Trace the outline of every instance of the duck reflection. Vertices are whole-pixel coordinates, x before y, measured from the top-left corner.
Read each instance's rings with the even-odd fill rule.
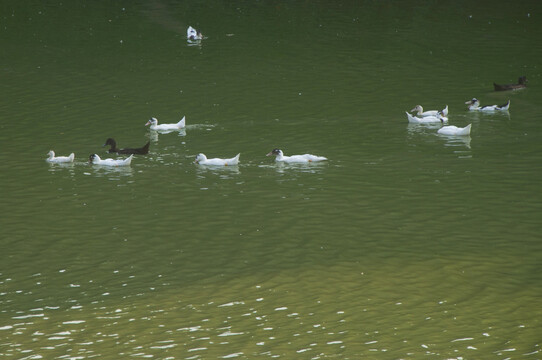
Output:
[[[329,164],[324,162],[297,163],[292,163],[276,162],[270,166],[274,167],[277,172],[280,173],[296,172],[297,173],[311,173],[315,174],[318,173],[322,173]]]
[[[455,136],[438,134],[439,138],[445,140],[445,146],[456,147],[465,147],[469,149],[471,149],[471,137],[470,135],[466,136]]]
[[[207,165],[207,166],[196,164],[196,171],[199,176],[202,176],[210,174],[219,176],[222,178],[230,178],[235,175],[235,176],[241,174],[241,172],[238,165],[226,166],[212,166]]]
[[[107,176],[112,177],[133,176],[133,170],[130,166],[126,166],[112,167],[107,166],[92,165],[93,170],[94,170],[93,174],[98,177],[103,177]]]

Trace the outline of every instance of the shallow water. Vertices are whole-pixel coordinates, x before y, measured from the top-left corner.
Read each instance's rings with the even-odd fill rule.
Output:
[[[428,357],[446,359],[540,359],[542,231],[540,77],[540,19],[542,7],[538,2],[505,3],[359,2],[152,2],[7,2],[0,7],[2,98],[0,104],[1,178],[0,356],[19,359],[155,358],[160,359],[256,358],[315,359],[396,359]],[[469,137],[440,136],[435,125],[409,125],[405,113],[418,103],[431,110],[450,106],[449,124],[473,127]],[[135,157],[130,167],[110,169],[86,163],[91,152],[106,156],[102,143],[113,136],[120,147],[139,147],[151,139],[150,155]],[[329,161],[304,165],[278,164],[264,154],[277,146],[287,154],[311,153],[328,157]],[[211,157],[242,156],[239,166],[211,169],[192,163],[200,151]],[[467,112],[464,102],[475,96],[485,105],[512,101],[509,112],[488,114]],[[150,132],[144,125],[151,115],[168,124],[186,116],[187,129],[166,134]],[[526,90],[493,93],[492,82],[509,83],[526,74],[530,82]],[[51,165],[44,161],[50,148],[60,155],[76,152],[75,164]],[[188,24],[202,30],[207,39],[192,47],[183,39]]]

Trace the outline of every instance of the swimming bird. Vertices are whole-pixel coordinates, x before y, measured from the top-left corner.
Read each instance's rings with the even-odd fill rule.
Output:
[[[129,166],[131,163],[133,157],[132,153],[128,158],[124,159],[113,159],[109,158],[105,159],[101,159],[97,154],[91,154],[89,157],[89,162],[96,165],[113,166]]]
[[[126,148],[118,149],[116,146],[116,141],[112,138],[108,138],[103,146],[105,146],[109,145],[110,147],[111,148],[107,151],[110,153],[125,154],[136,154],[143,155],[148,154],[150,144],[149,140],[143,147],[139,148]]]
[[[187,40],[190,41],[198,41],[203,39],[203,37],[202,33],[197,31],[197,30],[190,26],[188,26],[187,31]]]
[[[480,107],[480,103],[478,99],[474,98],[464,103],[468,105],[468,110],[473,111],[484,111],[489,112],[498,110],[501,111],[505,111],[509,109],[510,104],[510,100],[505,104],[498,106],[500,105],[488,105]]]
[[[406,112],[409,123],[419,123],[417,124],[426,123],[432,123],[447,122],[449,118],[438,115],[436,116],[430,116],[418,117],[414,116],[407,112]]]
[[[470,135],[471,128],[471,124],[470,124],[463,128],[462,128],[454,126],[445,126],[440,129],[436,132],[443,135],[447,135],[462,136]]]
[[[194,162],[200,165],[204,165],[225,166],[231,166],[238,165],[239,161],[240,153],[235,156],[235,157],[228,159],[217,158],[207,159],[206,155],[203,154],[203,153],[199,153],[201,154],[198,154]]]
[[[74,153],[72,153],[68,156],[55,156],[55,152],[52,150],[50,150],[48,154],[49,157],[45,160],[48,162],[55,163],[62,163],[73,162],[75,157]]]
[[[177,130],[181,129],[185,127],[185,116],[183,116],[183,117],[178,123],[172,124],[162,124],[158,125],[158,120],[154,117],[153,117],[144,125],[146,126],[150,125],[150,129],[153,130],[160,131]]]
[[[275,148],[265,156],[272,156],[272,155],[276,156],[275,160],[278,162],[295,163],[305,163],[329,160],[325,157],[312,155],[313,154],[296,155],[288,156],[284,156],[282,150]]]
[[[440,115],[446,117],[448,114],[448,105],[442,110],[432,110],[424,111],[422,106],[420,105],[415,105],[417,106],[410,111],[412,112],[417,111],[416,115],[424,117],[429,116],[436,116]]]
[[[516,90],[526,88],[527,80],[526,76],[522,76],[518,78],[518,83],[516,84],[504,84],[500,85],[495,83],[493,83],[495,92],[496,91]]]

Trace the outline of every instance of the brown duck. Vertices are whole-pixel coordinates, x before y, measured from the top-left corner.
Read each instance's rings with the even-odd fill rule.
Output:
[[[515,90],[519,89],[526,88],[527,80],[526,76],[522,76],[518,78],[518,83],[516,84],[502,84],[502,85],[494,83],[494,90],[497,91]]]
[[[150,141],[146,143],[143,147],[139,148],[126,148],[118,149],[116,146],[116,141],[112,138],[108,138],[103,146],[105,146],[109,145],[110,147],[111,148],[107,151],[110,153],[125,154],[133,154],[144,155],[148,153],[150,144]]]

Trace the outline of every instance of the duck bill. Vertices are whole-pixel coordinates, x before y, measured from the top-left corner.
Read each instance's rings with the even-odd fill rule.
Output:
[[[416,108],[412,108],[414,109],[410,110],[410,112],[413,112],[417,110]]]
[[[152,123],[150,119],[145,125],[146,126],[150,125]]]
[[[270,151],[267,155],[266,153],[266,156],[270,156],[275,155],[271,152]]]

